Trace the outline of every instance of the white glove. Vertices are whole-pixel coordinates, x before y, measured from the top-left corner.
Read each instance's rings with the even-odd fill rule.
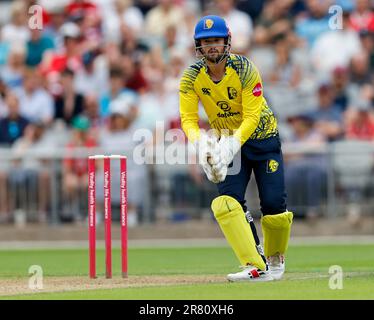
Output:
[[[227,175],[229,165],[233,160],[237,152],[240,150],[241,146],[240,142],[233,136],[222,136],[219,142],[213,141],[208,138],[207,143],[207,149],[206,153],[202,155],[203,164],[203,168],[209,180],[215,183],[218,183],[224,181]],[[207,159],[205,164],[204,160]]]
[[[210,165],[216,181],[214,182],[216,183],[224,181],[227,174],[228,166],[224,164],[223,160],[222,162],[220,147],[217,141],[214,146],[210,151],[210,156],[208,156],[208,162]]]
[[[208,141],[208,145],[209,149],[207,156],[207,162],[209,166],[205,169],[205,173],[206,172],[210,171],[212,176],[213,176],[213,179],[211,179],[207,178],[214,183],[218,183],[224,180],[227,174],[227,166],[223,165],[222,161],[220,157],[220,149],[218,143],[216,139]]]
[[[220,154],[220,158],[224,165],[229,166],[229,165],[233,160],[236,154],[241,148],[241,144],[240,142],[236,137],[232,136],[226,136],[222,135],[219,142]]]
[[[217,176],[216,170],[214,169],[214,165],[220,162],[219,156],[220,154],[219,149],[218,142],[216,138],[208,135],[202,131],[200,133],[200,139],[193,144],[198,154],[198,159],[208,179],[214,183],[218,183],[223,177]]]

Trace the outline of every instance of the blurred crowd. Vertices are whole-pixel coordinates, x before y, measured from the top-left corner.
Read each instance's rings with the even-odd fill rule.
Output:
[[[217,14],[225,18],[232,32],[232,52],[245,55],[254,61],[260,70],[265,88],[265,94],[278,118],[283,142],[287,144],[318,146],[341,140],[354,139],[374,142],[374,1],[368,0],[236,0],[56,0],[52,1],[17,0],[0,2],[8,4],[8,11],[0,25],[0,143],[2,148],[13,151],[19,158],[8,164],[0,164],[0,220],[8,220],[13,205],[9,194],[15,187],[30,185],[38,200],[38,220],[46,221],[50,198],[48,186],[50,179],[45,160],[33,160],[25,156],[30,151],[60,148],[70,150],[78,147],[131,150],[135,145],[132,137],[135,130],[141,128],[155,130],[156,121],[163,121],[166,129],[179,128],[178,86],[181,72],[195,60],[193,36],[195,23],[204,14]],[[311,216],[321,201],[327,173],[324,156],[318,155],[294,154],[285,158],[287,166],[286,177],[291,189],[303,186],[321,192],[304,192]],[[64,159],[62,166],[62,188],[64,204],[70,203],[87,189],[86,159]],[[130,173],[129,218],[135,226],[142,203],[142,195],[138,192],[147,181],[147,174],[141,165]],[[42,19],[42,29],[30,29],[30,21],[36,17]],[[192,172],[189,183],[202,184],[201,180]],[[42,12],[28,11],[34,5],[41,5]],[[207,119],[201,114],[202,123]],[[311,172],[307,176],[300,172]]]

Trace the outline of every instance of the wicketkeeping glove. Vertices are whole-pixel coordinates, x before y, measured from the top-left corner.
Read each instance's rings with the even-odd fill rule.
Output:
[[[219,141],[220,155],[221,162],[222,161],[227,167],[232,162],[236,154],[241,148],[241,144],[239,140],[236,137],[232,136],[226,136],[222,135]]]
[[[198,153],[199,164],[200,163],[208,179],[214,183],[218,183],[224,179],[223,175],[227,175],[222,170],[218,171],[219,167],[218,164],[222,162],[220,158],[220,151],[216,137],[209,136],[201,131],[200,139],[194,143],[195,148]]]

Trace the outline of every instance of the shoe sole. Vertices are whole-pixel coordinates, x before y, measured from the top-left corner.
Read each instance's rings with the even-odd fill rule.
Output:
[[[273,281],[275,280],[273,276],[268,276],[266,277],[251,278],[245,279],[232,279],[228,278],[226,279],[230,282],[264,282]]]
[[[283,275],[283,274],[279,275],[272,275],[273,279],[277,281],[282,279]]]
[[[270,269],[270,273],[271,275],[274,279],[275,280],[281,280],[285,271],[284,270],[280,272],[272,272]]]

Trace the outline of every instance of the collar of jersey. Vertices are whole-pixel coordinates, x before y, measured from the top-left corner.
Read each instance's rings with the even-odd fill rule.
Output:
[[[225,73],[219,82],[216,83],[215,80],[214,82],[208,73],[207,67],[208,69],[208,67],[206,63],[204,65],[204,71],[208,77],[211,82],[215,85],[219,85],[225,77],[227,74],[227,67],[231,65],[231,54],[229,54],[229,55],[226,62],[225,69]]]

